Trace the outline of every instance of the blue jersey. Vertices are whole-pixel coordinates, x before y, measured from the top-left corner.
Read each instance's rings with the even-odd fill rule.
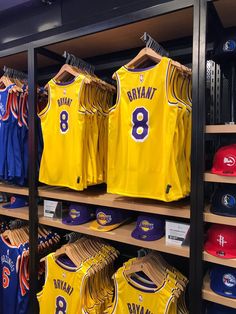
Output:
[[[17,246],[13,246],[6,241],[1,235],[0,237],[0,250],[1,254],[0,275],[1,280],[0,301],[0,313],[14,314],[18,314],[17,310],[18,302],[19,278],[21,256],[23,248],[22,245],[18,247]]]
[[[8,118],[10,114],[9,98],[9,90],[15,85],[13,84],[4,89],[0,90],[0,178],[5,179],[6,179],[7,175],[7,143],[8,139],[9,123]]]

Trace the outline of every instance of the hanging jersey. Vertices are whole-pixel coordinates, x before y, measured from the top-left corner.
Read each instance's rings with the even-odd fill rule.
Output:
[[[110,314],[125,314],[138,313],[161,314],[174,313],[172,310],[172,304],[175,300],[169,288],[165,288],[165,283],[160,287],[153,292],[147,291],[140,289],[134,287],[125,276],[123,273],[124,268],[122,267],[114,274],[115,288],[115,296],[112,308],[107,312]]]
[[[42,291],[38,294],[38,298],[40,309],[40,314],[49,313],[62,313],[71,314],[78,313],[79,308],[81,300],[80,296],[80,292],[84,275],[83,271],[79,269],[76,271],[70,271],[58,265],[54,259],[53,254],[49,254],[46,259],[46,277],[44,286]],[[50,298],[48,297],[50,294]]]
[[[60,84],[52,80],[48,83],[49,87],[49,98],[48,105],[39,114],[42,129],[44,146],[43,151],[40,168],[39,181],[50,185],[63,186],[78,190],[83,190],[83,166],[83,155],[84,121],[84,113],[79,112],[79,101],[81,88],[85,77],[80,74],[73,82]]]
[[[19,272],[21,257],[22,250],[22,246],[18,247],[10,245],[1,235],[0,240],[0,250],[1,254],[0,271],[0,281],[2,289],[0,289],[0,313],[17,314],[19,313],[17,309],[19,298],[18,292],[20,288],[19,285]]]
[[[10,115],[10,110],[9,103],[10,105],[9,96],[9,90],[15,85],[13,84],[4,89],[0,90],[0,148],[1,152],[0,157],[0,178],[5,179],[7,179],[7,145],[9,129],[9,123],[8,119]]]
[[[170,59],[163,57],[161,61],[155,66],[145,70],[137,69],[128,69],[124,66],[116,72],[117,80],[119,87],[119,92],[116,106],[111,109],[109,115],[108,158],[108,170],[107,175],[108,192],[131,196],[159,199],[165,201],[170,201],[178,199],[182,197],[182,193],[174,188],[174,183],[169,175],[170,171],[170,158],[178,110],[177,106],[168,102],[166,87],[167,74],[170,63]]]

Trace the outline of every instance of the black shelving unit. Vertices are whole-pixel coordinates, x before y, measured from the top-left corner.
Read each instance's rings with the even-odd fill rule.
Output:
[[[49,66],[45,66],[43,70],[38,68],[39,56],[49,58],[55,61],[54,70],[63,60],[60,54],[54,51],[56,46],[60,50],[64,43],[78,39],[91,38],[90,36],[102,36],[110,31],[119,32],[119,28],[132,27],[139,23],[153,20],[152,24],[171,15],[185,9],[192,18],[193,29],[187,30],[187,36],[186,41],[181,41],[180,48],[178,38],[167,40],[170,47],[178,46],[178,50],[171,50],[171,56],[184,59],[188,63],[192,55],[193,83],[193,117],[192,140],[192,178],[191,187],[190,218],[191,230],[189,264],[189,294],[190,314],[196,314],[203,313],[202,285],[203,281],[203,258],[204,218],[203,214],[204,208],[205,135],[205,107],[206,99],[205,95],[206,51],[213,49],[206,41],[206,31],[208,6],[212,5],[213,1],[201,0],[173,0],[141,10],[91,25],[71,30],[67,32],[54,34],[49,37],[36,40],[24,44],[19,40],[12,45],[8,44],[0,47],[0,61],[11,57],[11,60],[23,54],[27,56],[28,68],[29,100],[29,204],[30,246],[30,312],[35,314],[39,311],[36,298],[38,260],[37,247],[37,227],[40,220],[37,199],[39,193],[36,167],[37,157],[37,141],[36,96],[36,84],[41,75],[48,78],[48,73],[45,74],[45,69]],[[130,58],[137,50],[137,46],[131,48],[132,44],[126,44],[121,49],[120,55],[123,60],[119,60],[119,52],[113,51],[105,52],[97,56],[90,56],[90,62],[94,61],[98,67],[99,71],[104,71],[121,65],[123,61]],[[211,19],[216,19],[215,14],[211,15]],[[22,194],[20,188],[16,193]],[[180,25],[184,20],[179,20]],[[11,191],[8,187],[4,190]]]

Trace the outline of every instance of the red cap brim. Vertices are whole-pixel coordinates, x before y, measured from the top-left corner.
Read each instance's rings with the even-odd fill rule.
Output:
[[[235,259],[236,257],[236,249],[225,250],[222,248],[223,249],[219,249],[218,245],[217,247],[213,244],[210,242],[206,242],[204,246],[204,250],[208,253],[214,256],[225,259]],[[225,253],[221,255],[220,252]]]

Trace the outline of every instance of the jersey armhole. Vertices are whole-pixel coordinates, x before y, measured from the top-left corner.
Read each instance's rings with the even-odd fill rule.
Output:
[[[51,94],[50,89],[50,85],[48,82],[48,101],[45,107],[39,112],[38,111],[38,116],[40,119],[44,117],[49,110],[51,105]]]
[[[41,291],[37,293],[37,298],[43,297],[42,296],[44,292],[44,289],[46,285],[48,278],[49,271],[48,270],[49,266],[49,262],[48,259],[53,257],[50,255],[49,254],[46,258],[45,263],[45,280]]]
[[[113,275],[114,285],[114,298],[111,306],[108,313],[110,314],[114,314],[117,307],[118,301],[118,282],[117,282],[115,274]]]
[[[174,75],[174,69],[172,69],[172,63],[170,58],[169,60],[166,72],[166,79],[165,86],[167,102],[169,106],[178,106],[178,101],[174,96],[172,92],[172,84],[171,79],[172,81],[172,75]],[[173,99],[170,99],[169,94],[170,93],[171,93],[171,97],[173,97]],[[171,72],[172,70],[172,74]],[[175,100],[177,101],[174,101]]]
[[[117,72],[115,72],[115,76],[117,84],[117,94],[116,101],[115,106],[114,104],[111,108],[110,107],[108,111],[109,113],[116,109],[120,102],[120,98],[121,92],[120,88],[121,88],[120,84],[120,80],[119,76]]]

